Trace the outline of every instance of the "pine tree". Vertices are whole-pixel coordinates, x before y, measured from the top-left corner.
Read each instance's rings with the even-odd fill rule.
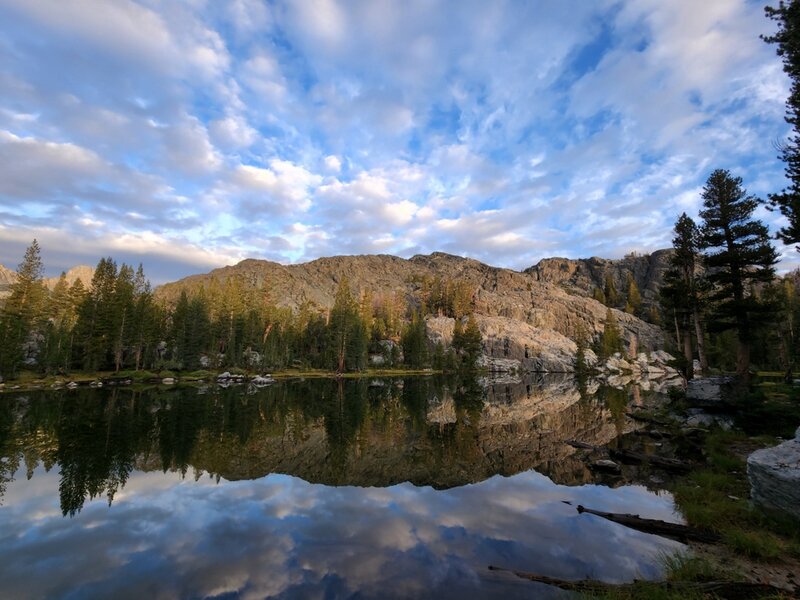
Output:
[[[414,311],[412,315],[409,323],[402,334],[401,341],[404,363],[412,368],[419,369],[428,365],[428,352],[426,326],[425,321],[419,311]]]
[[[112,354],[113,338],[115,332],[114,291],[117,275],[117,266],[111,257],[100,259],[93,276],[90,289],[78,310],[78,321],[76,325],[76,337],[80,344],[82,353],[82,366],[85,371],[97,371],[110,366],[109,358]]]
[[[792,127],[792,136],[780,149],[780,156],[785,165],[785,173],[790,185],[781,192],[769,195],[769,205],[778,208],[788,221],[788,225],[779,230],[778,237],[787,244],[795,244],[800,242],[800,1],[790,0],[788,2],[780,1],[777,7],[765,6],[766,16],[778,23],[778,31],[774,36],[761,36],[768,43],[777,45],[777,54],[782,58],[784,71],[789,77],[791,83],[790,94],[786,102],[786,120]]]
[[[115,372],[120,372],[125,355],[131,340],[133,315],[135,308],[135,289],[134,272],[131,267],[123,263],[119,270],[114,286],[114,291],[112,301],[112,344]]]
[[[604,292],[604,296],[606,300],[606,305],[609,307],[616,307],[619,301],[619,296],[612,276],[610,273],[605,276]]]
[[[694,221],[684,213],[678,218],[674,228],[673,246],[674,252],[670,261],[670,268],[673,272],[669,277],[677,288],[674,293],[676,302],[681,303],[684,314],[690,315],[694,328],[694,332],[699,363],[703,375],[708,373],[708,364],[705,349],[705,328],[702,313],[702,296],[707,291],[704,280],[697,274],[702,260],[699,247],[700,241],[700,233]],[[687,379],[693,375],[691,348],[689,343],[689,349]]]
[[[46,372],[60,371],[68,368],[70,363],[70,343],[71,331],[74,324],[75,311],[70,296],[70,289],[66,279],[66,274],[62,272],[50,295],[47,305],[47,322],[45,338],[45,351],[40,361]]]
[[[711,174],[702,192],[703,203],[700,247],[705,253],[705,261],[708,268],[707,279],[713,287],[712,299],[717,301],[710,315],[710,324],[718,331],[733,329],[737,335],[737,374],[746,380],[749,376],[750,356],[750,345],[754,324],[765,317],[769,310],[749,289],[753,284],[770,282],[774,276],[774,266],[777,261],[777,254],[771,244],[767,227],[760,221],[752,218],[752,214],[757,206],[757,200],[741,188],[742,178],[734,177],[726,170],[718,169]]]
[[[333,361],[337,372],[365,368],[368,339],[360,314],[359,307],[351,292],[348,279],[344,277],[338,287],[330,314],[328,329],[333,353]]]
[[[607,309],[603,332],[600,341],[599,353],[600,357],[604,359],[610,357],[615,353],[623,351],[623,346],[622,337],[615,317],[611,308]]]
[[[586,352],[588,349],[588,335],[584,326],[582,324],[577,327],[575,341],[576,345],[575,368],[576,373],[579,378],[584,377],[588,374],[589,369],[586,358]]]
[[[17,280],[11,287],[11,294],[7,299],[0,314],[0,374],[6,377],[14,377],[25,359],[24,346],[32,334],[36,334],[42,325],[44,304],[46,297],[46,291],[43,280],[43,267],[40,248],[35,238],[26,250],[24,257],[17,270]]]
[[[605,305],[607,301],[604,291],[599,287],[594,289],[593,294],[593,299]]]
[[[628,273],[627,278],[627,288],[625,312],[632,314],[638,314],[641,307],[641,297],[640,292],[634,278],[633,278],[632,274]]]
[[[675,341],[682,354],[680,369],[687,380],[693,376],[693,355],[691,339],[691,308],[687,300],[688,294],[685,281],[679,268],[669,267],[665,273],[659,293],[660,305],[672,327],[674,327]]]
[[[157,326],[156,309],[154,305],[152,292],[149,281],[145,277],[143,268],[140,263],[134,279],[134,310],[131,329],[134,369],[138,371],[142,367],[148,353],[154,349]]]

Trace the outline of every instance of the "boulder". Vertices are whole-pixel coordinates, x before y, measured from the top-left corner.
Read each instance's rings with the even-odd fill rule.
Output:
[[[620,473],[621,469],[619,465],[613,461],[606,459],[601,459],[590,463],[590,469],[609,472],[616,473]]]
[[[484,354],[479,357],[477,364],[478,368],[484,368],[492,373],[502,373],[517,372],[521,370],[521,361],[516,359],[509,359],[492,357],[488,357]]]
[[[800,519],[800,428],[798,428],[794,439],[785,442],[777,446],[756,451],[749,456],[747,462],[747,472],[751,487],[751,498],[755,503],[790,515],[796,519]]]
[[[708,407],[712,407],[724,404],[733,398],[735,389],[735,378],[730,376],[716,376],[712,377],[693,379],[688,382],[686,392],[686,398],[693,406]]]
[[[480,365],[492,370],[503,372],[514,370],[526,372],[574,372],[577,347],[574,342],[565,336],[550,329],[541,329],[524,322],[507,317],[476,315],[476,321],[482,335],[482,355]],[[455,320],[447,317],[431,317],[426,320],[428,336],[433,343],[441,342],[447,348],[452,342]],[[592,351],[586,351],[586,362],[591,365],[596,359]]]

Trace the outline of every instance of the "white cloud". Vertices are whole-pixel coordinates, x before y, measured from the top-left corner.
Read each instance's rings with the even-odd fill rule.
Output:
[[[547,254],[621,253],[667,243],[676,214],[697,208],[697,192],[711,168],[724,167],[743,177],[748,188],[762,196],[783,186],[782,168],[772,144],[790,131],[782,119],[788,81],[773,50],[757,37],[774,27],[754,3],[636,0],[581,3],[546,2],[514,4],[465,1],[340,3],[332,0],[216,3],[198,0],[180,3],[78,0],[74,2],[0,0],[7,17],[0,27],[0,224],[30,232],[62,213],[73,234],[115,237],[114,224],[124,218],[127,234],[206,245],[228,256],[250,253],[290,261],[345,252],[426,252],[440,249],[514,267],[524,267]]]
[[[289,161],[274,159],[269,163],[269,168],[265,168],[248,165],[240,165],[233,172],[231,176],[231,182],[237,189],[249,194],[248,208],[257,209],[261,204],[266,209],[272,208],[287,213],[309,210],[311,203],[311,189],[320,183],[321,177]]]
[[[325,156],[324,163],[326,169],[331,172],[338,173],[341,171],[342,163],[338,157],[334,155]]]
[[[230,116],[225,118],[212,121],[209,125],[209,132],[219,146],[229,149],[235,150],[249,147],[254,144],[258,137],[257,131],[252,128],[242,116]]]

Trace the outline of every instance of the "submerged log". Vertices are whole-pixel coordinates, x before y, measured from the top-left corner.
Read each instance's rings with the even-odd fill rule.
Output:
[[[715,543],[720,541],[720,536],[716,533],[680,524],[667,522],[662,520],[648,519],[641,518],[637,515],[605,512],[596,510],[579,505],[576,510],[580,513],[586,513],[595,515],[636,530],[684,542],[691,540],[707,543]]]
[[[643,582],[635,580],[631,583],[615,584],[590,579],[578,580],[566,580],[544,576],[533,573],[490,565],[488,570],[510,573],[520,578],[561,588],[566,590],[584,593],[603,594],[618,592],[633,592],[642,591],[642,586],[651,586],[665,590],[688,594],[698,594],[707,595],[728,600],[745,600],[769,597],[784,597],[788,595],[794,596],[798,593],[765,584],[746,582],[729,582],[725,581],[707,582],[673,582],[663,581]]]

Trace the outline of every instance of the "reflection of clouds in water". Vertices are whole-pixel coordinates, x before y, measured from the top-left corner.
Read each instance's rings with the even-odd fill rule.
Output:
[[[636,512],[651,518],[672,518],[672,500],[637,487],[611,489],[600,486],[562,487],[533,471],[443,491],[403,484],[387,488],[326,487],[281,474],[254,481],[228,482],[213,486],[188,480],[177,483],[173,473],[133,473],[124,491],[110,508],[102,501],[87,502],[81,514],[71,519],[42,510],[58,502],[58,474],[37,472],[32,481],[14,483],[0,516],[0,577],[9,596],[202,597],[236,592],[242,598],[278,596],[346,596],[359,592],[367,597],[452,596],[528,596],[550,590],[487,574],[486,566],[496,564],[564,578],[598,577],[610,580],[657,576],[656,553],[679,545],[622,527],[589,515],[578,515],[574,507],[579,503],[605,510]],[[31,520],[29,511],[50,516]]]

